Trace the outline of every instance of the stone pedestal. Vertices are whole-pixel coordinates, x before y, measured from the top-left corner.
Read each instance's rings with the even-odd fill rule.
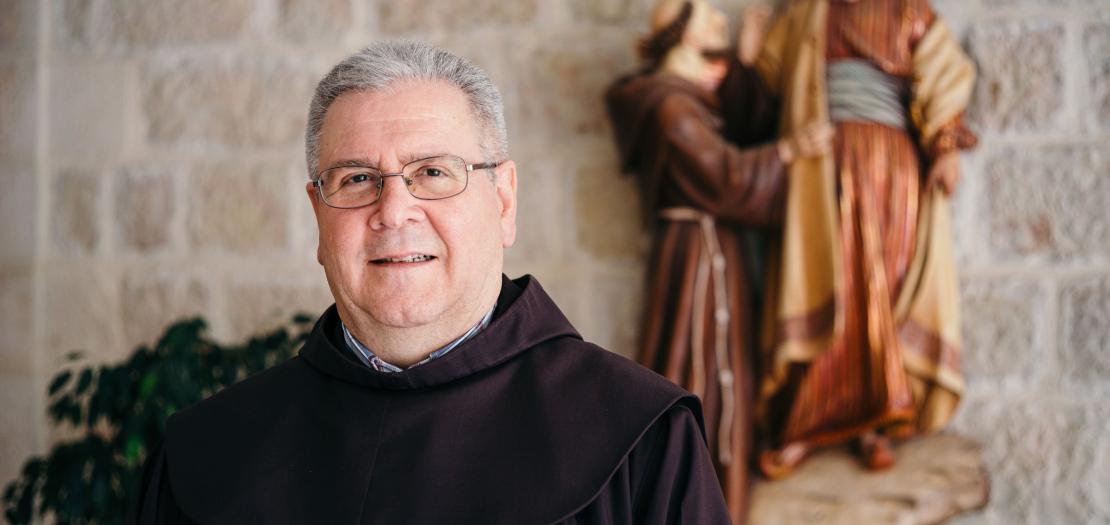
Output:
[[[913,440],[896,447],[897,463],[891,469],[879,472],[867,472],[846,448],[825,450],[811,457],[788,479],[773,482],[761,480],[754,485],[750,525],[938,525],[950,518],[986,506],[989,493],[989,479],[983,464],[980,444],[958,435],[942,434]]]

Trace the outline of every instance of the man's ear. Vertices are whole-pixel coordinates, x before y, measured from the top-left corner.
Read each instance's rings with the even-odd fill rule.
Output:
[[[318,215],[319,211],[318,207],[320,203],[318,203],[318,195],[314,181],[310,181],[306,183],[305,190],[312,206],[315,214]]]
[[[311,204],[317,221],[317,225],[319,226],[320,214],[320,207],[325,206],[319,199],[319,194],[316,189],[315,183],[311,181],[306,184],[306,192]],[[319,264],[323,265],[321,249],[319,241],[318,240],[317,253],[317,260]]]
[[[496,174],[494,181],[499,207],[502,236],[502,243],[504,248],[509,248],[515,243],[516,231],[517,191],[517,174],[515,164],[512,160],[507,160],[494,170]]]

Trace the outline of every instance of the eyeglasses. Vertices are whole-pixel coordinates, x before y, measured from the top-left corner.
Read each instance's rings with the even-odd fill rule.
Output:
[[[461,158],[449,155],[432,157],[416,160],[404,165],[400,173],[383,173],[377,168],[362,166],[343,166],[331,168],[321,172],[314,183],[321,198],[330,207],[344,209],[358,208],[372,204],[380,198],[387,177],[401,177],[409,193],[415,198],[425,200],[437,200],[449,198],[461,193],[467,188],[470,171],[499,167],[502,162],[491,162],[475,164],[468,164]]]

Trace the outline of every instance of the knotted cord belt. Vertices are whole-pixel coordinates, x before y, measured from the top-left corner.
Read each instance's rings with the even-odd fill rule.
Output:
[[[692,312],[691,350],[693,355],[693,367],[694,377],[691,383],[691,392],[703,400],[706,377],[704,358],[704,341],[705,319],[707,307],[706,299],[711,281],[713,286],[715,333],[714,348],[718,372],[717,378],[721,391],[721,414],[718,432],[718,453],[720,465],[729,465],[732,460],[731,444],[735,408],[734,375],[731,369],[727,343],[728,325],[731,316],[729,307],[726,280],[726,262],[717,238],[714,217],[697,209],[685,207],[663,208],[659,214],[661,218],[673,221],[698,223],[702,233],[703,249],[699,253]]]

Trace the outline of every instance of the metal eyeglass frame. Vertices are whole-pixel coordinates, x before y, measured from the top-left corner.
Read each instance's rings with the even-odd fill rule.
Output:
[[[392,177],[401,177],[409,194],[416,199],[430,201],[447,199],[463,193],[469,187],[469,174],[476,170],[497,168],[506,161],[489,162],[470,164],[465,162],[462,158],[454,155],[437,155],[413,160],[402,166],[402,171],[395,173],[384,173],[379,168],[358,165],[350,166],[337,166],[319,171],[313,183],[320,198],[327,206],[337,209],[356,209],[371,205],[380,200],[386,179]],[[463,162],[466,178],[464,185],[457,193],[442,197],[429,198],[416,196],[412,193],[411,186],[415,183],[410,179],[404,177],[404,171],[409,165],[428,160],[443,157],[453,157]],[[344,207],[334,205],[329,202],[322,189],[322,177],[326,172],[341,168],[363,168],[377,172],[380,178],[375,198],[367,203],[358,206]]]

